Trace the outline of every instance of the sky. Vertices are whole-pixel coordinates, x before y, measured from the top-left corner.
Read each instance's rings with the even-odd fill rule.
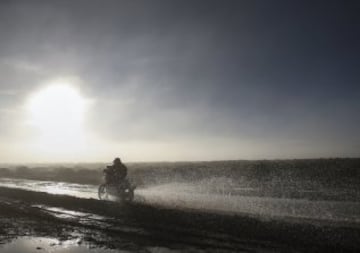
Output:
[[[118,155],[125,161],[172,161],[195,160],[263,159],[311,158],[324,157],[360,157],[360,141],[360,5],[359,1],[211,1],[207,0],[183,1],[151,0],[111,1],[65,1],[15,1],[0,1],[0,162],[81,162],[110,161]]]

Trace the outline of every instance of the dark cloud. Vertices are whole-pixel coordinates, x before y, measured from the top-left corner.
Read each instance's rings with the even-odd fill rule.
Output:
[[[360,4],[353,2],[323,1],[310,2],[266,1],[38,1],[9,1],[0,4],[0,61],[4,67],[1,71],[0,90],[21,90],[23,98],[44,80],[60,76],[77,76],[82,80],[81,87],[86,96],[96,98],[96,104],[89,118],[89,125],[103,137],[117,141],[132,140],[148,140],[209,139],[220,136],[232,140],[258,140],[280,142],[296,139],[318,148],[324,153],[333,155],[329,143],[338,145],[344,154],[354,152],[354,144],[360,138],[354,126],[360,123],[358,98],[360,94],[358,69],[360,52],[359,19]],[[0,93],[2,107],[7,108],[12,103]],[[298,150],[294,148],[293,156],[301,155]],[[265,157],[267,151],[259,147]],[[20,102],[14,98],[13,106]]]

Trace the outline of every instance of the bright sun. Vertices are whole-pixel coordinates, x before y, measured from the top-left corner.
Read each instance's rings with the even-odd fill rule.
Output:
[[[54,83],[37,92],[30,97],[26,106],[28,114],[28,122],[32,128],[37,132],[36,136],[35,146],[39,151],[56,154],[67,154],[81,151],[85,145],[85,137],[84,120],[87,107],[87,100],[81,96],[80,92],[75,87],[70,84],[64,83]]]

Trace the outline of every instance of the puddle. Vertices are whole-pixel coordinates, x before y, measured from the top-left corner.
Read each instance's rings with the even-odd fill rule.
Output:
[[[93,185],[80,184],[59,182],[47,181],[42,181],[25,179],[0,178],[0,186],[15,188],[26,190],[42,192],[58,195],[68,195],[78,197],[80,198],[97,199],[97,186]]]
[[[68,210],[63,208],[54,207],[50,207],[42,205],[32,205],[32,207],[36,207],[37,208],[42,209],[55,216],[55,217],[62,218],[86,218],[95,220],[99,220],[99,221],[107,219],[103,216],[97,215],[96,214],[88,213],[77,211]]]
[[[169,249],[164,247],[149,247],[145,249],[138,251],[132,251],[108,249],[95,247],[83,244],[80,243],[80,240],[74,240],[60,241],[56,239],[52,238],[40,237],[20,237],[6,244],[0,244],[0,253],[17,253],[21,252],[32,253],[126,253],[137,252],[160,253],[179,253],[183,251]],[[204,251],[194,251],[189,252],[202,252]]]
[[[17,253],[21,252],[32,253],[44,253],[42,252],[51,253],[83,253],[87,252],[94,253],[113,253],[117,252],[124,253],[128,253],[129,251],[114,250],[98,248],[93,248],[86,245],[79,244],[79,240],[60,241],[56,239],[51,238],[39,237],[20,237],[4,245],[0,245],[0,253]]]

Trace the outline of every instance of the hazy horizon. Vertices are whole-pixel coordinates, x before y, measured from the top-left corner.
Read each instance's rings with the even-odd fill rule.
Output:
[[[262,159],[239,159],[217,160],[162,160],[144,161],[138,160],[140,161],[122,161],[126,164],[155,164],[160,163],[158,164],[165,163],[163,164],[170,163],[168,164],[177,163],[208,163],[231,162],[263,162],[269,161],[267,162],[282,161],[301,161],[324,160],[353,160],[360,159],[360,157],[310,157],[306,158],[284,158]],[[111,160],[107,161],[96,161],[92,162],[84,161],[62,162],[17,162],[19,163],[13,162],[0,162],[0,166],[12,166],[10,167],[19,166],[50,166],[48,165],[55,166],[71,166],[94,165],[103,164],[101,165],[112,164]]]
[[[357,32],[360,27],[360,4],[335,1],[298,2],[278,1],[162,1],[158,0],[118,1],[26,1],[14,0],[0,3],[0,155],[0,163],[69,163],[111,161],[118,155],[125,162],[132,162],[285,159],[352,157],[360,157],[360,133],[358,129],[360,122],[360,37]]]

